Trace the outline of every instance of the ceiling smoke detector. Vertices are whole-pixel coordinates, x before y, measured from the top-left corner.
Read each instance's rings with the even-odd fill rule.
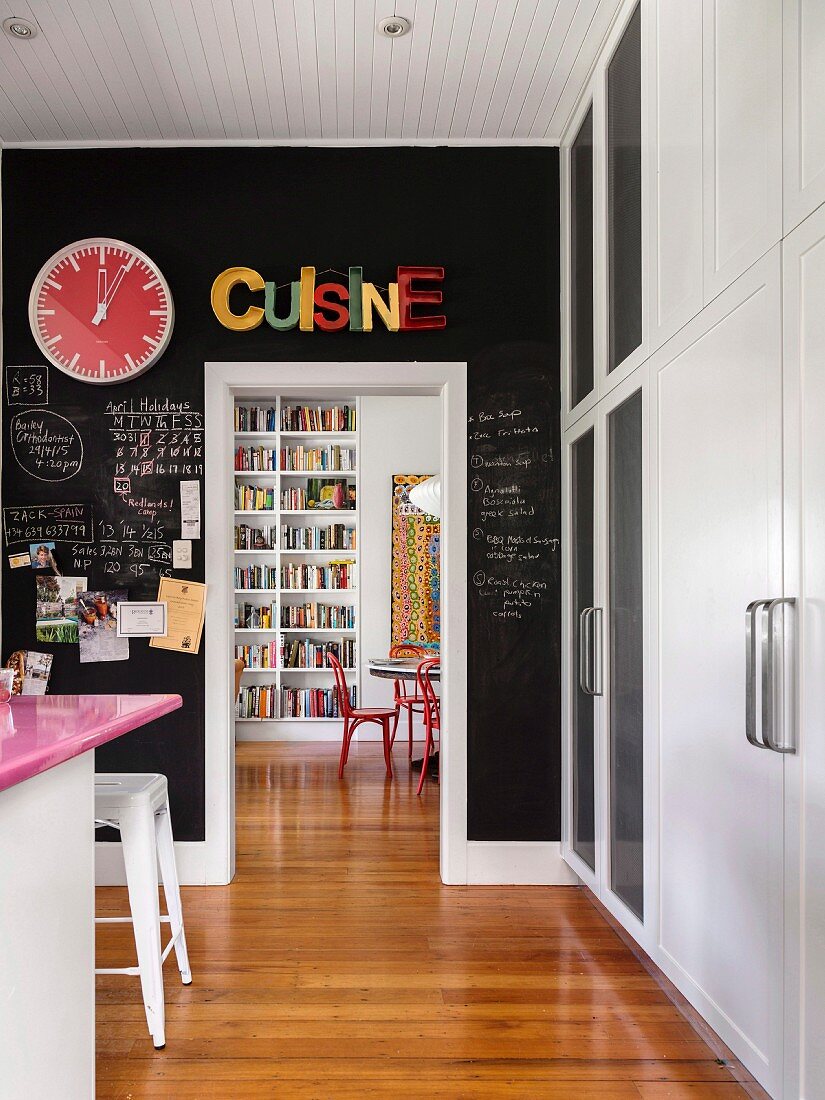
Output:
[[[37,28],[35,24],[26,19],[12,16],[4,20],[2,24],[3,31],[11,38],[18,41],[30,40],[37,35]]]
[[[381,21],[378,26],[379,33],[389,38],[395,39],[407,34],[411,28],[411,24],[408,19],[394,15]]]

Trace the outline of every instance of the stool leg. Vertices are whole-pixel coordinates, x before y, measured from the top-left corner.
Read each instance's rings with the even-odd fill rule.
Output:
[[[414,708],[411,703],[408,708],[408,759],[412,761],[413,747],[413,726]]]
[[[383,745],[387,776],[392,780],[393,776],[391,761],[390,721],[389,717],[381,719]]]
[[[192,979],[185,936],[181,903],[168,801],[165,809],[155,815],[155,828],[158,856],[167,910],[170,920],[171,936],[176,937],[174,949],[183,984],[191,984]]]
[[[122,810],[120,814],[120,828],[140,978],[148,1026],[155,1048],[165,1047],[165,1010],[162,972],[155,830],[152,809],[148,807]]]

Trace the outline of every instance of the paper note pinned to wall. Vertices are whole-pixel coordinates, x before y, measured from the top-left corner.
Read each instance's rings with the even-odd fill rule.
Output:
[[[181,510],[181,539],[200,539],[200,523],[201,519],[200,504],[200,481],[180,481]]]
[[[172,565],[174,569],[192,569],[192,545],[190,539],[183,539],[181,540],[173,540],[172,549]]]

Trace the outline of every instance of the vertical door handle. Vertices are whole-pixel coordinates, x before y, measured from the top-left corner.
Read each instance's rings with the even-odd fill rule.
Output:
[[[596,624],[596,630],[591,632],[592,659],[591,694],[601,697],[603,688],[602,680],[603,666],[603,643],[602,632],[603,608],[593,608],[589,621]]]
[[[586,607],[581,610],[579,618],[579,684],[581,691],[585,694],[592,694],[590,683],[591,679],[591,651],[589,627],[593,607]]]
[[[772,601],[765,599],[750,602],[746,611],[746,690],[745,731],[748,742],[758,748],[767,749],[768,745],[757,737],[758,685],[757,669],[762,667],[758,659],[763,650],[761,642],[761,621],[760,610]],[[763,719],[765,706],[763,702]]]
[[[764,649],[766,656],[763,674],[766,687],[763,712],[767,711],[767,720],[764,724],[763,737],[767,747],[780,754],[792,754],[796,751],[792,735],[789,744],[786,740],[786,715],[790,713],[793,724],[794,705],[793,694],[796,639],[792,634],[790,647],[786,646],[785,619],[783,615],[781,677],[779,717],[780,736],[775,736],[777,713],[776,631],[775,626],[777,608],[783,605],[794,609],[796,605],[796,598],[782,597],[767,602],[767,625]],[[787,675],[788,662],[791,667]]]

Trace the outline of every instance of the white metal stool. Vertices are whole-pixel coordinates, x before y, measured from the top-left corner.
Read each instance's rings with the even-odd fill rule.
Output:
[[[183,984],[190,984],[192,980],[186,944],[170,817],[166,777],[160,774],[140,773],[100,773],[95,775],[95,827],[110,826],[120,830],[131,913],[131,917],[95,917],[96,923],[132,923],[138,960],[137,967],[95,969],[97,974],[126,974],[140,977],[148,1027],[156,1049],[165,1046],[165,1009],[162,966],[173,945]],[[157,864],[160,868],[168,916],[159,913]],[[171,939],[161,952],[160,922],[170,923]]]

